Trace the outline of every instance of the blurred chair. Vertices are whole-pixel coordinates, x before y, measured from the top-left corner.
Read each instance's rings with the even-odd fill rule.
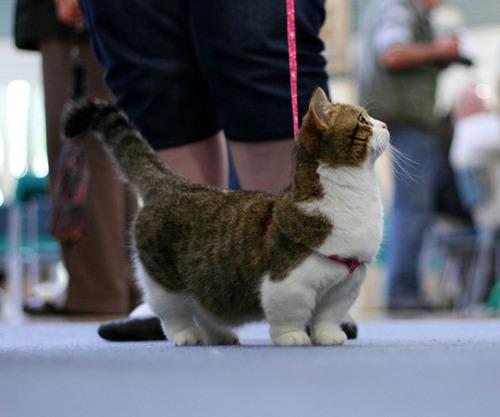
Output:
[[[491,286],[493,277],[500,278],[500,230],[479,230],[473,227],[464,227],[451,230],[432,230],[429,242],[431,250],[436,250],[444,260],[444,266],[441,281],[442,294],[450,306],[460,309],[467,309],[484,303],[486,297]],[[487,169],[480,168],[462,169],[455,172],[455,176],[460,199],[465,208],[472,212],[489,196],[489,175]]]
[[[473,273],[467,291],[468,298],[464,300],[466,306],[471,306],[482,303],[485,299],[492,285],[492,279],[500,279],[500,228],[494,228],[492,229],[482,229],[477,232],[475,256]],[[487,168],[470,168],[468,169],[461,169],[456,171],[457,183],[463,203],[472,211],[478,207],[487,198],[490,191],[490,176]]]
[[[477,243],[477,232],[471,227],[466,226],[444,230],[440,228],[433,228],[427,242],[429,246],[429,253],[437,253],[444,261],[444,265],[442,269],[440,285],[440,295],[442,304],[452,308],[464,308],[465,300],[469,298],[467,294],[473,274],[473,266]]]
[[[464,301],[464,306],[472,306],[484,302],[492,283],[492,279],[500,279],[500,229],[497,228],[493,229],[482,229],[477,231],[472,271]],[[490,176],[487,168],[470,168],[466,169],[461,169],[456,171],[457,183],[462,201],[473,212],[484,200],[488,198],[490,190]]]
[[[24,294],[30,292],[38,282],[42,268],[48,269],[53,276],[54,267],[60,260],[59,248],[57,243],[49,234],[49,202],[47,190],[47,179],[28,175],[19,179],[17,186],[14,200],[8,208],[7,214],[6,235],[5,242],[1,247],[1,265],[7,277],[7,290],[5,304],[5,313],[13,322],[21,319],[23,315]],[[24,284],[25,276],[27,277],[27,289]]]

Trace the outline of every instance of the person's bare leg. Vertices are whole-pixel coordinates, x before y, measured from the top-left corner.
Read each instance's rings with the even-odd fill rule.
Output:
[[[228,156],[225,138],[223,133],[219,132],[213,136],[194,143],[178,147],[162,150],[158,152],[161,159],[173,170],[183,175],[195,183],[210,185],[226,188],[228,184]]]
[[[294,142],[292,139],[258,143],[229,142],[231,152],[240,183],[242,189],[278,192],[282,190],[290,184],[292,172],[292,151],[294,146]]]

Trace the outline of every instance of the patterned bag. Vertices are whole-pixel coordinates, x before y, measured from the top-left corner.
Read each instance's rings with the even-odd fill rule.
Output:
[[[63,146],[57,162],[52,194],[52,223],[51,234],[63,244],[74,244],[83,238],[85,234],[85,211],[90,175],[90,168],[85,152],[83,139],[75,139],[73,140],[63,140]],[[80,99],[85,96],[85,68],[79,58],[79,42],[75,41],[72,53],[73,60],[72,73],[72,101]]]
[[[85,233],[85,208],[90,174],[90,170],[82,141],[78,140],[65,141],[57,164],[55,179],[53,186],[52,217],[52,235],[62,243],[75,243],[82,239]]]

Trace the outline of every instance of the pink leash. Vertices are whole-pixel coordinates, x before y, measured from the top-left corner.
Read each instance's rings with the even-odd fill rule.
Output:
[[[291,99],[293,119],[294,138],[297,139],[299,130],[298,99],[298,89],[297,85],[298,79],[297,51],[296,42],[295,4],[295,0],[286,0],[287,14],[287,27],[288,49],[289,60],[290,82]]]
[[[287,27],[288,49],[289,60],[290,82],[291,99],[293,119],[294,137],[297,141],[299,129],[298,102],[298,73],[297,56],[296,37],[295,0],[286,0],[287,14]],[[335,255],[327,257],[332,261],[343,264],[348,268],[349,274],[353,273],[362,263],[356,259],[350,259],[342,258]]]

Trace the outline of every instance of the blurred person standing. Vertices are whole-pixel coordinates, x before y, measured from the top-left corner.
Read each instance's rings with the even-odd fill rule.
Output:
[[[500,115],[490,110],[485,101],[477,95],[474,86],[469,86],[460,93],[456,102],[453,113],[455,123],[453,139],[450,151],[450,163],[458,176],[468,173],[476,177],[477,188],[470,191],[474,194],[473,210],[473,218],[475,226],[482,231],[500,230]]]
[[[87,193],[82,209],[84,226],[83,237],[74,243],[61,243],[62,257],[69,276],[64,304],[33,300],[24,307],[28,313],[43,314],[128,313],[136,304],[138,295],[133,282],[127,247],[127,225],[130,211],[134,210],[135,202],[127,193],[122,183],[117,177],[110,159],[97,141],[85,141],[83,150],[90,172]],[[15,25],[15,40],[17,48],[39,51],[42,56],[43,84],[44,88],[49,170],[49,191],[53,202],[57,205],[55,190],[57,181],[57,165],[66,162],[60,160],[63,149],[60,133],[61,116],[65,102],[69,99],[72,80],[71,71],[72,63],[71,52],[74,45],[75,27],[83,28],[83,19],[76,0],[17,0]],[[112,100],[112,95],[102,81],[103,72],[90,50],[87,35],[83,34],[83,41],[79,43],[80,58],[87,72],[87,90],[89,96]],[[77,172],[75,178],[81,174]]]
[[[388,123],[391,134],[391,141],[394,147],[417,163],[411,171],[412,180],[403,176],[395,176],[395,191],[392,210],[391,233],[389,247],[389,291],[388,308],[392,310],[421,309],[427,306],[420,300],[418,271],[424,232],[431,219],[436,182],[436,141],[434,136],[436,124],[434,112],[437,78],[439,73],[447,64],[460,58],[458,39],[452,36],[436,39],[430,20],[430,11],[441,4],[441,0],[379,0],[371,2],[362,25],[358,80],[360,102],[368,107],[373,116]]]
[[[252,0],[225,1],[213,0],[106,0],[80,0],[96,54],[106,69],[106,81],[117,98],[117,103],[127,114],[167,165],[193,181],[226,187],[228,151],[229,147],[242,189],[278,192],[290,184],[292,173],[293,126],[291,109],[286,5],[286,1]],[[299,119],[305,115],[311,95],[318,85],[328,92],[323,45],[318,35],[325,16],[324,0],[296,0]],[[156,328],[158,338],[163,337],[158,321],[136,322],[132,319],[111,326],[111,338],[150,337]]]

